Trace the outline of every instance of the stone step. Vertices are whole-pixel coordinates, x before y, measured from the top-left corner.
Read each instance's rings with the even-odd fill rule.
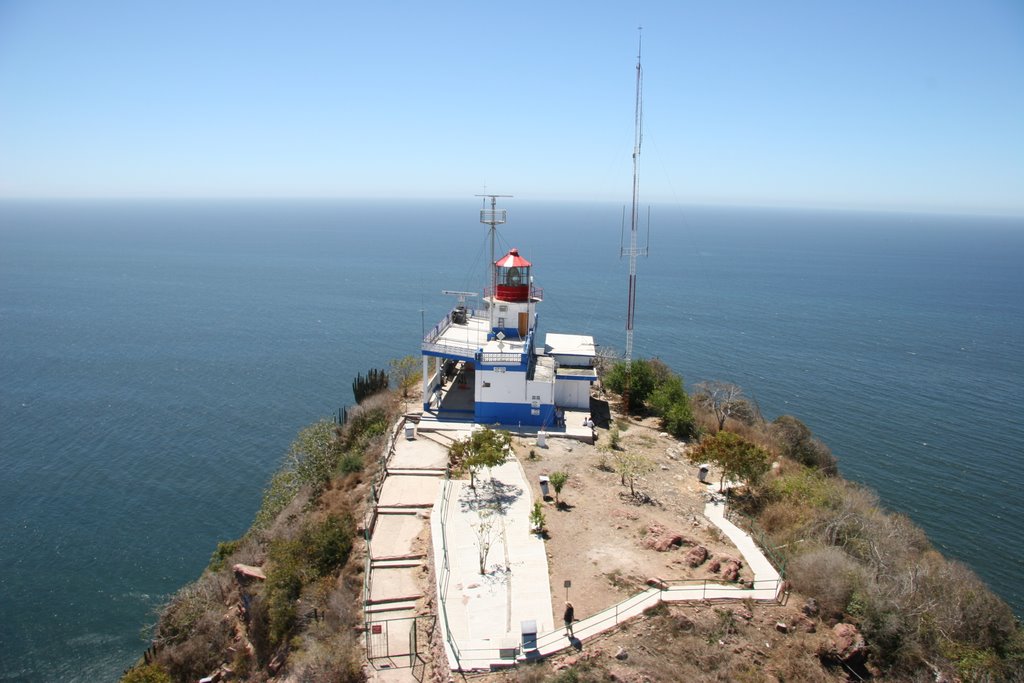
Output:
[[[427,476],[442,477],[446,475],[446,468],[388,468],[388,476]]]
[[[377,515],[386,514],[394,514],[415,515],[424,510],[432,509],[433,503],[424,503],[422,504],[409,504],[381,505],[376,508]]]
[[[417,602],[424,596],[421,594],[407,595],[384,598],[377,598],[371,599],[364,604],[364,611],[368,613],[390,612],[399,611],[410,609],[415,609]]]
[[[368,605],[362,609],[367,616],[368,620],[373,622],[373,616],[379,616],[386,620],[400,616],[414,616],[416,613],[416,601],[412,600],[405,602],[396,602],[380,605]]]
[[[422,559],[371,559],[371,570],[376,569],[401,568],[412,568],[419,567],[423,565]]]
[[[367,601],[367,605],[373,606],[406,602],[414,602],[423,597],[423,594],[411,594],[413,595],[408,595],[384,598],[373,598]]]
[[[375,561],[385,560],[383,561],[398,560],[421,560],[426,557],[426,553],[404,553],[406,554],[392,555],[377,555],[370,558]]]

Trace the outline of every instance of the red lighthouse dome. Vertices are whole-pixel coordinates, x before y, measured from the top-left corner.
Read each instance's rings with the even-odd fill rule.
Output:
[[[528,302],[530,298],[530,271],[531,263],[520,256],[517,249],[513,248],[504,256],[495,262],[496,274],[496,287],[495,296],[497,300],[509,302]]]

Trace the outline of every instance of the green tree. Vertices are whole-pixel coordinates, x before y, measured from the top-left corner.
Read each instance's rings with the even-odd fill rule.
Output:
[[[538,533],[543,533],[545,528],[546,520],[545,516],[543,512],[541,503],[537,500],[534,504],[529,517],[531,528]]]
[[[420,380],[420,372],[418,358],[412,355],[408,355],[402,358],[391,360],[389,364],[390,373],[390,377],[394,378],[404,398],[408,398],[408,391]]]
[[[824,473],[830,475],[837,475],[837,462],[827,445],[814,437],[811,431],[802,421],[791,415],[782,415],[775,419],[770,426],[770,433],[778,446],[780,454],[808,467],[819,469]]]
[[[683,387],[683,381],[681,377],[672,373],[664,377],[651,394],[649,402],[654,413],[661,417],[661,428],[678,438],[685,439],[696,435],[697,431],[690,400]]]
[[[640,413],[644,410],[646,402],[656,386],[656,377],[650,361],[642,359],[637,359],[631,361],[616,363],[604,379],[605,384],[613,391],[621,395],[626,405],[627,411],[632,414]]]
[[[172,678],[163,667],[158,664],[150,664],[143,666],[133,668],[126,672],[120,680],[120,683],[172,683]]]
[[[309,485],[318,490],[328,482],[343,452],[336,426],[332,421],[321,420],[301,430],[291,445],[285,461],[296,474],[300,484]]]
[[[556,506],[560,504],[559,496],[569,478],[569,473],[565,471],[556,471],[550,475],[549,480],[555,493],[555,500]]]
[[[725,478],[738,479],[756,483],[770,468],[770,457],[767,451],[732,432],[721,431],[714,435],[703,438],[698,446],[690,451],[689,460],[695,464],[713,463],[723,471],[720,486],[724,485]]]
[[[484,428],[473,432],[470,436],[453,443],[449,448],[449,459],[453,466],[466,468],[469,472],[471,477],[471,488],[475,489],[475,474],[480,468],[484,467],[489,469],[502,464],[507,460],[512,435],[507,431]]]

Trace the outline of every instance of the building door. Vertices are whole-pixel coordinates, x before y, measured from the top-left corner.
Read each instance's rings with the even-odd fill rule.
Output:
[[[518,317],[518,332],[520,337],[522,338],[526,336],[528,329],[528,312],[519,312]]]

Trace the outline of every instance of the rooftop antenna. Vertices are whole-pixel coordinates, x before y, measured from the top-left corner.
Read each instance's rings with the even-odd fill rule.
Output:
[[[489,305],[489,316],[492,329],[494,325],[494,309],[493,300],[496,294],[495,238],[496,226],[507,222],[507,209],[496,209],[496,198],[511,198],[513,195],[491,194],[479,194],[474,196],[483,198],[483,207],[480,212],[480,222],[489,226],[490,255],[489,270],[489,286],[485,291],[485,301],[487,301],[488,293],[492,300]],[[487,199],[490,199],[490,209],[487,208]]]
[[[632,355],[636,289],[637,256],[648,256],[649,245],[642,248],[637,247],[639,187],[638,165],[642,142],[642,69],[641,65],[642,43],[642,27],[638,27],[638,52],[636,70],[635,129],[634,133],[632,202],[630,245],[628,250],[620,246],[620,259],[628,254],[630,260],[629,269],[628,306],[627,310],[625,360],[630,362]]]

